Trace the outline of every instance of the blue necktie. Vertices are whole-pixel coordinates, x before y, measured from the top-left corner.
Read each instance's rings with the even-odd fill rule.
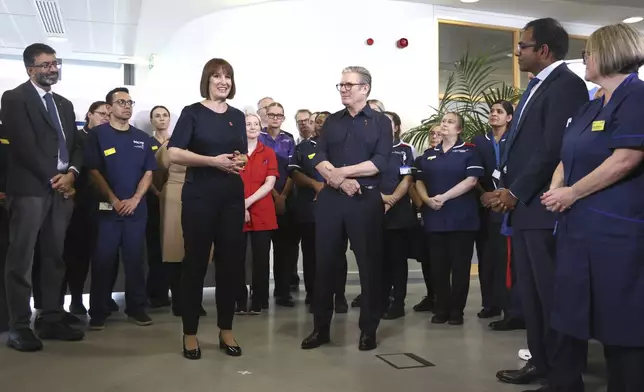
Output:
[[[519,122],[522,116],[522,112],[527,101],[533,88],[541,81],[535,77],[529,83],[526,90],[522,96],[518,105],[514,113],[514,118],[512,122],[512,125],[505,143],[502,162],[506,162],[509,149],[513,142],[517,132]]]
[[[58,138],[59,160],[66,165],[69,163],[69,156],[66,144],[65,136],[61,127],[61,123],[59,119],[53,98],[52,94],[46,93],[44,96],[48,113],[58,134]]]

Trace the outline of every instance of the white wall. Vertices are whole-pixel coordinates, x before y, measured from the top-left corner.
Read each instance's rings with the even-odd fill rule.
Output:
[[[87,109],[93,101],[104,100],[107,92],[117,86],[121,86],[123,82],[123,64],[67,60],[63,59],[62,78],[52,89],[70,100],[75,106],[76,118],[79,122],[84,118]],[[25,68],[21,58],[0,57],[0,94],[7,90],[12,89],[28,80]]]

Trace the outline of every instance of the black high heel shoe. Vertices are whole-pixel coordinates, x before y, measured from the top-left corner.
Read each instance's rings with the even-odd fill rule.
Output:
[[[222,338],[221,333],[219,335],[219,346],[220,350],[224,351],[227,355],[235,357],[238,357],[242,355],[242,351],[241,347],[237,346],[231,346],[225,343]],[[237,343],[236,340],[235,343]]]
[[[183,356],[187,359],[192,360],[196,360],[201,359],[201,351],[199,345],[198,345],[196,349],[192,350],[187,350],[185,344],[185,335],[183,335]]]

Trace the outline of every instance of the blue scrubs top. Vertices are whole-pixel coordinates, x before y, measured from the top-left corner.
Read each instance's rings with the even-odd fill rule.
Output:
[[[298,171],[307,176],[321,183],[325,183],[324,179],[316,169],[313,163],[317,148],[317,142],[318,138],[303,140],[303,141],[295,147],[295,152],[291,158],[288,168],[290,176],[294,171]],[[296,220],[302,223],[310,223],[314,222],[315,192],[312,188],[295,185],[296,189],[294,200],[294,208]]]
[[[462,181],[469,177],[484,177],[484,169],[479,154],[475,151],[476,145],[462,142],[460,138],[450,150],[443,152],[442,143],[436,147],[426,150],[422,156],[416,159],[415,166],[418,170],[415,179],[423,182],[430,197],[445,193]],[[441,209],[436,211],[424,205],[421,210],[425,232],[477,231],[480,225],[480,221],[478,208],[479,204],[478,196],[475,187],[468,192],[454,199],[447,201]]]
[[[266,146],[274,150],[277,157],[278,163],[279,176],[276,181],[274,188],[277,192],[281,193],[285,187],[288,175],[288,166],[295,151],[295,143],[291,134],[280,130],[280,132],[275,139],[266,132],[262,131],[259,136],[258,140]]]
[[[412,174],[402,174],[400,169],[411,169],[414,163],[413,152],[411,146],[400,141],[398,144],[394,145],[386,168],[382,175],[380,186],[381,193],[387,195],[392,195],[404,177]],[[406,193],[385,215],[384,227],[388,230],[396,230],[412,228],[418,225],[417,218],[408,193]]]
[[[87,138],[84,151],[85,166],[88,170],[95,169],[101,173],[116,196],[121,200],[129,199],[135,194],[139,183],[145,173],[157,169],[157,164],[149,135],[131,125],[128,131],[120,131],[115,129],[109,124],[104,124],[92,129]],[[145,198],[142,198],[133,215],[129,216],[119,216],[114,210],[101,212],[101,216],[121,220],[138,220],[147,218],[147,209]]]
[[[611,186],[577,201],[571,209],[560,215],[557,231],[557,263],[555,287],[555,300],[550,323],[557,330],[583,340],[595,338],[604,344],[627,347],[644,347],[644,264],[642,260],[644,249],[644,165],[640,164],[626,177]],[[572,119],[563,137],[562,156],[565,186],[571,186],[596,169],[619,148],[644,148],[644,83],[633,73],[615,91],[611,99],[604,107],[604,98],[588,102]]]

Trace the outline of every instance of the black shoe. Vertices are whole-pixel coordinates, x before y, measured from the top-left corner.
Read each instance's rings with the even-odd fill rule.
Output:
[[[525,321],[523,319],[515,318],[506,318],[502,320],[495,321],[489,324],[489,328],[495,331],[510,331],[517,330],[526,329]]]
[[[83,303],[71,303],[69,308],[69,312],[74,315],[78,315],[82,316],[87,314],[87,310]]]
[[[386,311],[382,317],[382,319],[387,320],[393,320],[404,317],[405,313],[404,306],[399,306],[391,304],[389,307]]]
[[[537,370],[537,368],[529,363],[519,370],[504,370],[497,372],[496,376],[500,381],[511,384],[528,384],[545,379],[545,375]]]
[[[281,297],[283,298],[277,298],[275,301],[276,305],[283,307],[287,307],[291,308],[295,306],[295,305],[294,301],[290,298],[285,298]]]
[[[484,308],[479,312],[477,314],[478,318],[484,319],[496,317],[503,315],[501,309],[495,308]]]
[[[235,314],[238,315],[246,315],[248,312],[248,308],[247,304],[241,303],[242,302],[237,302],[235,310]]]
[[[128,320],[139,326],[149,326],[153,324],[153,322],[151,318],[144,312],[139,312],[128,315]]]
[[[373,350],[377,348],[376,335],[375,333],[370,333],[362,332],[360,337],[359,344],[359,350],[362,351],[368,351]]]
[[[436,324],[444,324],[448,321],[448,317],[444,315],[440,314],[436,314],[432,317],[431,322],[431,323]]]
[[[289,287],[289,291],[292,292],[298,292],[299,290],[299,283],[295,284],[291,284]]]
[[[88,324],[88,326],[89,330],[94,331],[101,331],[106,328],[105,327],[105,319],[91,318]]]
[[[201,351],[198,343],[196,350],[188,350],[186,349],[185,340],[185,334],[183,337],[183,354],[184,358],[191,360],[197,360],[201,359]]]
[[[261,315],[262,313],[262,309],[261,305],[257,304],[251,304],[251,306],[247,313],[250,315]]]
[[[428,296],[425,296],[420,302],[413,307],[414,312],[430,312],[432,311],[434,306],[433,299]]]
[[[335,300],[335,313],[338,314],[343,314],[347,313],[349,308],[348,305],[345,295],[339,296],[336,295]]]
[[[458,315],[460,316],[453,316],[449,318],[448,323],[450,325],[457,326],[462,325],[464,324],[464,320],[463,316]]]
[[[235,357],[238,357],[242,355],[242,350],[239,346],[235,340],[235,342],[236,346],[230,346],[224,342],[220,333],[219,338],[219,346],[220,350],[224,351],[227,355]]]
[[[355,297],[353,301],[351,303],[351,307],[354,308],[359,308],[360,306],[360,302],[361,294],[359,294],[359,295]]]
[[[38,351],[42,350],[43,346],[42,342],[36,337],[31,329],[28,328],[24,329],[19,329],[14,331],[10,331],[6,345],[18,351],[25,352],[31,352]]]
[[[314,349],[319,347],[330,342],[330,333],[328,327],[323,329],[315,329],[308,337],[303,340],[301,344],[301,348],[306,350],[310,349]]]
[[[108,304],[107,308],[109,312],[117,312],[119,311],[119,307],[115,300],[114,299],[110,299],[108,302]]]
[[[306,294],[305,301],[305,305],[310,305],[312,302],[312,295],[308,294]]]
[[[64,312],[62,319],[62,322],[68,325],[74,325],[83,324],[83,320],[82,320],[73,314],[68,312]]]
[[[83,339],[85,335],[83,331],[74,329],[67,324],[63,322],[58,322],[52,323],[46,322],[42,322],[39,327],[38,331],[38,335],[41,339],[46,340],[75,341],[79,341]]]
[[[172,303],[168,297],[161,299],[151,298],[150,301],[150,308],[153,309],[157,309],[171,306]]]

